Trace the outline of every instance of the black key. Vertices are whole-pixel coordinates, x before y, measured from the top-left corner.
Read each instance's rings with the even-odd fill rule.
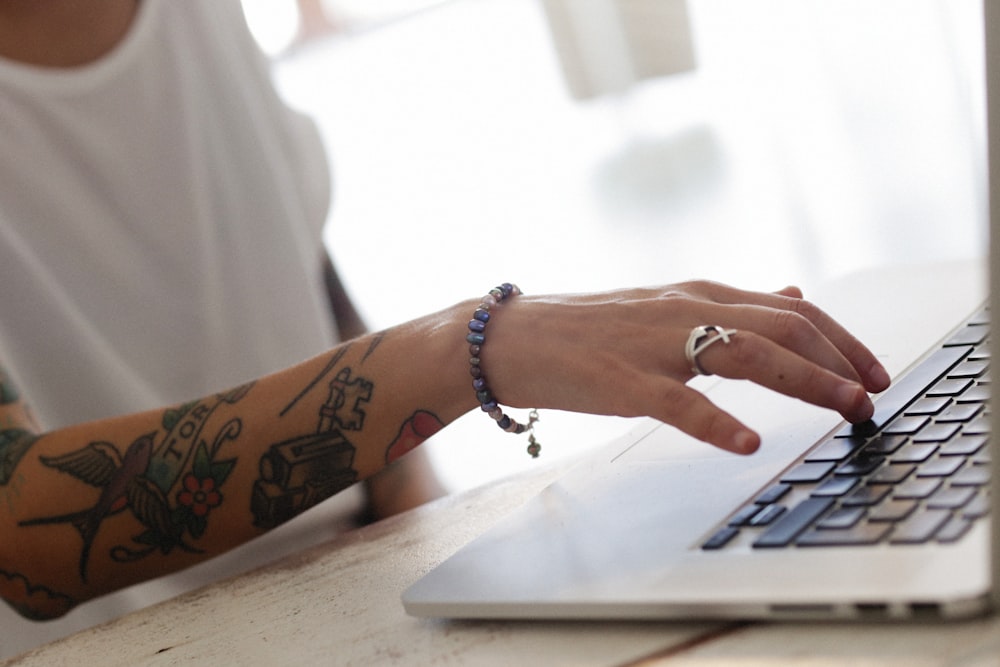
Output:
[[[946,347],[959,346],[969,346],[978,345],[984,342],[989,332],[989,327],[983,326],[969,325],[955,333],[945,344]]]
[[[868,479],[870,483],[879,484],[897,484],[905,479],[916,470],[916,466],[911,464],[889,464],[878,471]]]
[[[973,384],[972,380],[961,378],[953,379],[947,378],[940,381],[928,390],[928,396],[957,396],[961,394]]]
[[[841,501],[843,506],[870,506],[875,505],[888,495],[894,487],[881,484],[877,485],[872,484],[859,487]]]
[[[768,505],[776,502],[786,495],[791,488],[791,486],[787,484],[775,484],[760,494],[754,501],[755,504],[760,505]]]
[[[964,518],[975,519],[987,516],[990,512],[990,499],[988,495],[985,491],[979,491],[976,496],[964,507],[961,513]]]
[[[987,442],[987,437],[983,435],[977,435],[973,436],[962,436],[942,446],[939,451],[939,455],[944,456],[968,456],[973,454],[980,450]]]
[[[892,499],[878,505],[878,506],[872,509],[869,515],[869,520],[877,522],[897,522],[902,520],[909,516],[918,505],[918,502],[914,500],[900,500]]]
[[[918,544],[930,540],[935,534],[951,517],[951,511],[936,509],[916,513],[902,523],[897,525],[890,540],[894,544]]]
[[[921,464],[918,468],[917,473],[917,477],[947,477],[955,473],[966,461],[960,457],[937,457]]]
[[[978,493],[976,487],[949,487],[938,490],[932,497],[927,500],[927,507],[934,509],[947,509],[952,510],[962,508],[972,500]]]
[[[913,477],[894,487],[893,496],[899,499],[923,499],[927,498],[935,492],[941,485],[941,481],[936,478],[917,478]]]
[[[833,499],[811,497],[804,500],[784,515],[761,535],[752,545],[756,548],[783,547],[789,544],[814,521],[827,511],[834,503]]]
[[[950,423],[935,423],[924,428],[912,437],[913,442],[922,443],[941,443],[946,441],[955,435],[961,427],[960,424]]]
[[[954,516],[936,533],[936,541],[943,543],[952,543],[958,540],[967,533],[973,522],[960,516]]]
[[[760,511],[760,507],[753,505],[748,505],[740,508],[730,519],[728,523],[729,526],[742,526],[747,525],[754,516]]]
[[[971,361],[967,360],[954,367],[948,374],[948,378],[977,378],[986,373],[989,368],[989,362],[980,360]]]
[[[837,467],[835,471],[835,475],[840,476],[860,476],[869,474],[878,468],[884,461],[884,457],[864,452]]]
[[[947,397],[928,397],[919,399],[906,409],[904,415],[936,415],[947,407],[952,400]]]
[[[807,462],[800,464],[787,472],[782,476],[781,481],[785,483],[812,483],[817,482],[824,478],[834,467],[834,463],[818,462]]]
[[[974,486],[978,487],[988,485],[990,480],[990,472],[988,466],[978,465],[972,465],[964,468],[955,474],[950,481],[952,486]]]
[[[936,451],[938,447],[936,444],[925,444],[910,444],[896,452],[891,458],[891,463],[920,463],[931,457]]]
[[[959,422],[967,422],[977,415],[982,408],[981,404],[974,402],[958,402],[947,409],[936,417],[936,422],[940,423]]]
[[[852,527],[858,523],[865,515],[865,509],[860,507],[853,508],[840,508],[835,510],[815,524],[818,529],[843,529]]]
[[[958,403],[986,403],[990,397],[990,391],[988,385],[977,384],[969,389],[960,396],[955,399]]]
[[[887,434],[900,435],[910,435],[917,432],[929,422],[929,418],[925,416],[904,416],[893,421],[885,427],[883,432]]]
[[[812,491],[811,496],[832,497],[840,497],[851,491],[857,483],[856,477],[849,477],[848,476],[831,478],[825,481]]]
[[[773,504],[764,507],[761,511],[752,517],[749,521],[749,525],[754,526],[764,526],[769,525],[773,522],[787,510],[783,505]]]
[[[702,545],[702,549],[707,550],[715,550],[723,547],[735,537],[739,534],[739,530],[735,528],[727,526],[719,530],[713,535]]]
[[[852,546],[876,544],[884,538],[892,529],[891,524],[861,523],[851,528],[832,530],[812,530],[803,535],[796,540],[796,546]]]
[[[832,461],[836,462],[843,461],[856,452],[865,444],[865,438],[847,437],[839,437],[828,440],[820,445],[808,454],[805,461],[810,462],[823,462]]]
[[[908,440],[905,436],[897,435],[879,435],[871,440],[865,447],[866,453],[876,453],[886,455],[891,454],[894,452]]]
[[[969,435],[990,435],[991,429],[990,420],[985,416],[980,416],[967,424],[963,429],[963,433]]]

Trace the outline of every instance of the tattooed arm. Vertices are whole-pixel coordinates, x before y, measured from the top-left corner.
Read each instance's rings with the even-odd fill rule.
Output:
[[[179,406],[43,432],[33,423],[21,397],[4,381],[0,462],[0,595],[28,616],[55,616],[83,600],[187,566],[232,547],[296,515],[385,466],[475,405],[469,374],[465,326],[476,302],[467,303],[340,346],[328,353],[255,382]],[[519,297],[505,301],[489,324],[489,342],[480,356],[492,389],[511,406],[553,408],[626,416],[652,416],[723,449],[747,454],[759,447],[758,435],[685,384],[693,375],[683,350],[692,327],[706,321],[739,331],[726,345],[711,346],[698,361],[719,376],[747,379],[839,412],[852,422],[869,419],[874,409],[866,391],[881,391],[889,378],[869,350],[793,288],[771,294],[748,292],[712,283],[694,282],[662,288],[555,297]]]
[[[227,550],[291,518],[382,468],[475,404],[467,385],[459,310],[454,309],[384,332],[363,337],[287,370],[187,404],[45,432],[32,420],[27,401],[3,374],[0,379],[0,595],[27,617],[44,618],[60,615],[84,600],[179,569]]]

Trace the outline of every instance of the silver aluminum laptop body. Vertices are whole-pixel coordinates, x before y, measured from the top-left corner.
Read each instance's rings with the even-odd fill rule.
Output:
[[[426,575],[402,595],[406,612],[419,616],[466,618],[621,618],[644,619],[738,618],[848,618],[966,617],[992,609],[996,593],[989,584],[1000,572],[991,543],[999,538],[997,507],[954,543],[759,549],[738,541],[722,549],[706,551],[701,546],[744,503],[753,498],[814,443],[843,427],[838,416],[747,383],[701,378],[709,398],[760,430],[764,445],[759,453],[743,458],[717,451],[653,420],[642,421],[632,433],[577,466],[521,508]],[[990,289],[983,265],[968,263],[878,271],[839,282],[814,299],[871,346],[895,378],[939,345],[957,324],[980,309],[989,291],[991,300],[1000,298],[1000,289]],[[990,165],[1000,164],[1000,59],[1000,3],[985,0],[989,155]],[[994,286],[1000,277],[1000,169],[991,169],[991,273]],[[994,458],[991,485],[1000,479]],[[991,495],[995,507],[1000,496],[994,489]]]

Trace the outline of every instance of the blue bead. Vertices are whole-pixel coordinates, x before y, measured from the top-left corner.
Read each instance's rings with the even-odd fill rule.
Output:
[[[509,297],[512,293],[515,287],[510,283],[503,283],[499,288],[503,292],[505,297]]]
[[[488,412],[498,407],[497,402],[492,400],[481,404],[481,408],[484,412]]]
[[[475,391],[481,391],[487,388],[487,384],[485,378],[480,377],[475,379],[472,384]]]
[[[511,420],[509,416],[503,415],[501,419],[496,422],[500,428],[505,430],[509,428],[511,424]]]
[[[476,392],[477,398],[481,404],[486,404],[492,401],[492,395],[488,389],[484,389]]]
[[[482,322],[488,322],[490,318],[490,314],[486,309],[479,308],[473,313],[473,318]]]
[[[486,323],[477,319],[473,319],[468,323],[468,327],[470,331],[480,333],[484,332],[486,327]]]
[[[470,333],[466,336],[466,340],[470,343],[476,345],[482,345],[485,341],[485,336],[481,333]]]

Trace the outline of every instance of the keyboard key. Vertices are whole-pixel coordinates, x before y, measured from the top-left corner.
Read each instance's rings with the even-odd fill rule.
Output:
[[[901,521],[911,514],[918,506],[918,501],[912,500],[903,500],[891,499],[880,504],[869,512],[869,520],[877,522],[897,522]]]
[[[990,420],[985,416],[980,416],[967,424],[963,429],[963,434],[970,435],[990,435]]]
[[[932,416],[938,414],[943,410],[951,403],[951,399],[947,397],[928,397],[924,398],[920,398],[905,410],[904,414],[912,416],[919,415]]]
[[[914,513],[911,517],[902,523],[897,525],[892,534],[890,540],[894,544],[919,544],[930,540],[936,533],[951,517],[951,511],[937,509]]]
[[[942,446],[939,450],[939,455],[944,456],[968,456],[974,454],[982,448],[987,443],[987,437],[983,435],[977,435],[973,436],[962,436]]]
[[[792,487],[787,484],[775,484],[759,495],[754,501],[755,504],[760,505],[768,505],[778,501],[787,494]]]
[[[856,489],[842,500],[842,505],[847,507],[860,506],[869,506],[876,505],[888,495],[894,487],[887,485],[880,485],[871,484],[862,486]]]
[[[922,464],[918,467],[917,474],[918,477],[947,477],[953,474],[965,464],[965,459],[958,457],[937,457]]]
[[[843,529],[852,527],[858,523],[865,515],[865,509],[861,507],[843,508],[836,509],[817,523],[816,527],[820,529]]]
[[[883,432],[892,435],[911,435],[917,432],[929,422],[929,418],[925,416],[904,416],[891,422],[884,428]]]
[[[955,398],[956,402],[961,403],[979,403],[984,404],[990,399],[990,391],[987,385],[978,384],[965,391],[962,395]]]
[[[979,345],[985,341],[988,334],[989,326],[981,326],[971,325],[965,327],[954,334],[945,344],[946,347]]]
[[[908,440],[905,436],[897,435],[881,435],[872,439],[865,447],[866,452],[886,455],[891,454],[897,450]]]
[[[787,510],[783,505],[773,504],[764,507],[761,511],[752,517],[749,521],[749,525],[754,526],[764,526],[769,525],[773,522]]]
[[[939,490],[931,497],[927,501],[927,507],[934,509],[947,509],[952,510],[962,508],[972,500],[977,494],[976,488],[972,487],[948,487]]]
[[[827,440],[808,454],[805,461],[810,462],[826,462],[830,461],[837,462],[843,461],[856,452],[865,444],[865,439],[856,437],[840,437]]]
[[[936,444],[917,444],[911,443],[901,449],[891,456],[891,463],[920,463],[931,457],[936,451],[938,447]]]
[[[753,505],[747,505],[740,508],[730,519],[728,523],[729,526],[735,527],[748,525],[751,519],[760,511],[760,507]]]
[[[735,528],[727,526],[719,530],[713,535],[702,545],[702,549],[707,550],[712,550],[721,549],[739,534],[739,530]]]
[[[804,500],[768,528],[752,545],[756,548],[770,548],[787,546],[804,530],[827,511],[835,503],[832,499],[811,497]]]
[[[834,463],[818,462],[806,462],[798,465],[789,471],[781,478],[781,482],[793,484],[800,483],[814,483],[819,481],[825,477],[834,467]]]
[[[991,510],[990,503],[990,499],[986,491],[980,490],[977,494],[962,510],[962,516],[971,519],[981,518],[988,515]]]
[[[977,378],[985,374],[989,368],[989,362],[982,360],[977,360],[973,361],[967,360],[960,363],[948,373],[948,378]]]
[[[971,465],[964,468],[958,472],[951,478],[950,482],[952,486],[970,486],[981,487],[989,484],[990,476],[989,467],[984,465]]]
[[[928,396],[957,396],[973,385],[972,380],[961,378],[952,379],[948,378],[940,381],[928,390]]]
[[[796,545],[805,547],[810,546],[855,546],[877,544],[893,529],[890,524],[861,523],[850,528],[833,530],[812,530],[799,537],[796,541]]]
[[[835,477],[824,481],[815,489],[811,493],[812,496],[830,497],[840,497],[850,492],[857,483],[857,477]]]
[[[943,543],[952,543],[957,541],[967,533],[973,522],[971,520],[958,516],[954,516],[936,533],[936,541]]]
[[[960,424],[950,423],[934,423],[924,428],[919,432],[911,436],[914,443],[941,443],[946,441],[955,435],[961,427]]]
[[[889,464],[879,470],[869,478],[870,482],[876,484],[897,484],[905,479],[916,470],[916,465],[910,464]]]
[[[941,485],[941,480],[934,478],[911,478],[894,487],[893,496],[898,499],[923,499],[927,498],[937,490]]]
[[[869,474],[878,468],[884,461],[884,457],[873,454],[868,454],[865,450],[858,455],[837,467],[833,473],[838,476],[861,476]]]
[[[982,408],[982,405],[976,402],[957,402],[936,417],[936,422],[940,423],[959,422],[967,422],[977,415]]]

